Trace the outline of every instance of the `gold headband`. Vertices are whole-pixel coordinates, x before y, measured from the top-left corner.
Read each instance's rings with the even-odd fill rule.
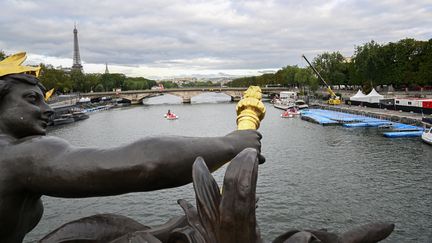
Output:
[[[19,52],[8,57],[1,61],[0,62],[0,77],[10,74],[15,74],[24,73],[33,75],[37,77],[39,76],[40,71],[41,67],[21,66],[21,65],[26,59],[26,52]]]

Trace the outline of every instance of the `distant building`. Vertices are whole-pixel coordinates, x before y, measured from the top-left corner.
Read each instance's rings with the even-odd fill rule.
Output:
[[[72,70],[72,68],[70,67],[57,66],[55,69],[60,70],[64,72],[69,74]]]
[[[106,65],[105,74],[109,74],[108,66],[106,62]]]
[[[179,78],[173,78],[166,81],[170,81],[178,85],[178,86],[182,86],[182,85],[197,81],[197,78],[193,77],[183,77]]]
[[[161,83],[156,86],[151,87],[151,90],[164,90],[164,87],[162,83]]]

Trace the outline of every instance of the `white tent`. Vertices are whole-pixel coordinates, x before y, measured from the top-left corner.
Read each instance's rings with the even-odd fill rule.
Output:
[[[350,97],[350,100],[355,101],[362,101],[362,102],[366,101],[365,97],[367,96],[359,89],[357,93],[354,96]]]
[[[366,99],[365,101],[369,103],[379,103],[379,99],[380,100],[384,98],[384,96],[379,94],[375,89],[371,89],[373,90],[365,97]]]

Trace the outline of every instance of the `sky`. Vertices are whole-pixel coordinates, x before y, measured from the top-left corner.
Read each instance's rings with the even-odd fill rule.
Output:
[[[146,0],[103,0],[45,0],[41,1],[23,0],[0,0],[0,49],[8,55],[20,51],[27,51],[27,64],[43,63],[66,67],[72,66],[73,58],[73,27],[77,25],[81,61],[86,73],[103,73],[107,62],[110,73],[123,73],[131,77],[162,78],[186,76],[221,76],[228,75],[249,76],[277,70],[288,65],[306,66],[305,61],[300,57],[303,53],[310,61],[318,54],[337,51],[348,57],[354,54],[355,48],[373,40],[381,44],[398,41],[405,38],[413,38],[419,40],[428,40],[432,38],[432,0],[312,0],[308,1],[274,0]]]

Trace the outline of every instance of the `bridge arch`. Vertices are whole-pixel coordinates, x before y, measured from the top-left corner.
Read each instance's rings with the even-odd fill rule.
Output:
[[[247,89],[246,87],[240,88],[216,88],[212,87],[210,88],[188,88],[176,89],[154,90],[137,90],[114,92],[104,92],[82,93],[80,97],[86,97],[93,98],[98,97],[109,96],[113,98],[123,98],[131,101],[132,104],[137,104],[142,103],[143,99],[160,95],[165,94],[171,94],[177,96],[181,98],[183,103],[191,103],[191,98],[202,93],[209,92],[216,92],[223,93],[231,97],[231,101],[237,101],[241,99],[243,92]],[[277,88],[262,88],[263,93],[267,94],[272,93],[278,93],[282,91],[286,91],[290,89],[284,87]]]

